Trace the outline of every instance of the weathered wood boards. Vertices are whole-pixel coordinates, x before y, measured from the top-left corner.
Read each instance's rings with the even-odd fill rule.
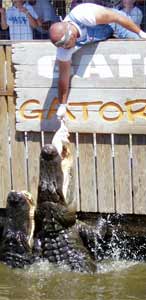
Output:
[[[81,134],[80,136],[79,134],[79,165],[80,187],[81,207],[81,211],[89,211],[93,212],[97,211],[97,197],[95,167],[95,160],[93,142],[93,136],[90,134],[85,135]]]
[[[114,163],[115,168],[114,172],[115,180],[115,184],[116,204],[115,202],[116,207],[116,211],[119,213],[131,213],[133,212],[132,193],[132,181],[131,166],[130,147],[130,143],[129,136],[127,135],[115,135],[114,140],[114,159],[115,165]]]
[[[12,56],[11,46],[9,45],[6,46],[8,47],[4,47],[2,43],[0,41],[0,96],[5,96],[9,95],[12,96],[14,92],[14,77],[12,71],[12,65],[11,54]]]
[[[10,162],[9,147],[8,136],[9,126],[7,116],[7,102],[5,97],[0,97],[0,106],[1,104],[0,111],[0,206],[4,208],[7,195],[7,191],[11,189],[11,185],[10,168]]]
[[[138,214],[146,214],[146,134],[138,135],[120,134],[112,135],[112,140],[110,134],[99,134],[103,132],[130,132],[145,133],[145,57],[145,43],[140,41],[134,42],[130,41],[126,42],[118,41],[122,46],[123,55],[130,51],[136,55],[137,51],[142,56],[139,60],[133,59],[134,64],[132,64],[134,78],[119,79],[118,70],[119,66],[115,60],[115,66],[117,71],[116,76],[112,79],[105,78],[104,85],[101,76],[96,74],[95,64],[92,64],[92,76],[84,78],[73,76],[72,87],[69,97],[69,110],[67,116],[69,130],[77,132],[70,135],[71,147],[74,160],[75,186],[74,200],[78,211],[87,212],[92,212]],[[0,118],[1,122],[0,133],[0,207],[5,207],[7,195],[10,189],[22,190],[26,189],[30,191],[36,202],[37,194],[37,187],[39,175],[39,155],[42,145],[51,142],[53,133],[48,131],[58,126],[55,120],[55,112],[57,108],[57,100],[53,101],[51,112],[49,109],[50,105],[49,98],[57,96],[57,74],[53,84],[53,88],[50,88],[52,78],[38,75],[35,70],[36,79],[32,85],[33,73],[36,67],[36,58],[40,59],[41,55],[54,55],[54,48],[51,44],[44,42],[40,44],[36,42],[28,44],[24,49],[21,43],[16,45],[17,51],[12,55],[17,69],[21,68],[20,74],[16,72],[16,86],[19,78],[19,88],[17,88],[17,101],[16,106],[13,94],[13,74],[11,66],[11,46],[7,45],[1,49],[1,71],[5,73],[7,80],[4,79],[4,74],[0,75],[0,82],[6,96],[0,96],[1,103]],[[97,54],[104,54],[105,60],[109,62],[109,55],[112,48],[116,54],[117,40],[99,44]],[[77,63],[83,58],[79,52],[75,59],[77,66],[88,64],[84,59],[81,64]],[[17,127],[23,132],[17,132],[15,126],[15,111],[17,107],[18,122]],[[48,65],[40,63],[39,71],[48,72]],[[113,112],[118,108],[117,114],[118,123],[107,119],[115,117]],[[33,129],[39,131],[46,127],[46,132],[26,132],[31,129],[33,124]],[[23,67],[33,72],[22,74]],[[140,63],[140,74],[134,72]],[[132,99],[138,99],[141,101],[130,103]],[[109,106],[109,102],[116,102],[115,106]],[[35,121],[29,118],[35,115]],[[115,69],[110,65],[113,74]],[[18,64],[21,57],[22,65]],[[91,46],[92,53],[95,46]],[[117,106],[116,99],[120,100]],[[42,116],[48,116],[49,120],[45,118]],[[104,69],[108,64],[104,63]],[[22,130],[25,124],[25,132]],[[32,57],[31,62],[28,55]],[[120,106],[125,113],[122,113]],[[32,101],[26,103],[28,99]],[[90,133],[85,134],[85,130]],[[141,108],[139,112],[135,111]],[[110,62],[114,60],[110,58]]]
[[[114,195],[114,169],[112,153],[112,143],[111,136],[109,135],[103,135],[97,134],[96,137],[96,158],[97,162],[96,169],[97,182],[98,202],[98,211],[101,212],[105,212],[109,213],[110,212],[114,212],[116,208],[116,203]]]
[[[5,75],[5,53],[4,48],[0,46],[0,94],[2,95],[6,88]]]
[[[140,136],[138,136],[134,135],[132,139],[132,152],[133,158],[132,162],[133,168],[132,167],[133,177],[133,194],[134,208],[133,210],[135,214],[146,214],[146,187],[145,183],[146,179],[146,135]]]
[[[146,58],[145,45],[143,41],[127,41],[112,40],[86,46],[79,50],[73,57],[71,87],[68,100],[67,125],[70,132],[78,132],[121,133],[135,133],[139,134],[146,133],[145,125],[146,121],[145,111],[146,99]],[[22,131],[26,130],[29,131],[51,131],[59,127],[55,115],[58,105],[57,93],[58,67],[55,60],[56,54],[56,49],[51,43],[47,42],[41,43],[22,43],[13,45],[13,60],[16,71],[16,77],[15,81],[17,94],[16,117],[16,129]]]

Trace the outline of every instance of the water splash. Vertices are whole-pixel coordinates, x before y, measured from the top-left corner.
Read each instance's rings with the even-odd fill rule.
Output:
[[[130,268],[138,264],[138,262],[122,260],[123,261],[118,260],[116,261],[108,260],[104,260],[106,261],[102,261],[102,263],[98,263],[97,266],[97,274],[109,273],[110,272],[115,272],[117,273]]]

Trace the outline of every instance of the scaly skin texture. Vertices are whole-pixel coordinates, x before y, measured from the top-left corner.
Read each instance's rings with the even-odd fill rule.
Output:
[[[36,224],[39,224],[36,228],[35,250],[38,256],[47,260],[52,263],[60,264],[62,263],[68,265],[72,271],[73,270],[83,272],[96,272],[96,265],[84,245],[77,226],[76,223],[76,215],[75,211],[69,209],[66,203],[62,192],[63,188],[63,171],[61,165],[61,159],[56,150],[52,145],[46,145],[42,150],[40,158],[40,175],[38,193],[38,203],[36,215]]]
[[[2,261],[11,267],[15,268],[16,267],[22,268],[26,265],[31,264],[33,260],[31,249],[31,243],[30,238],[32,227],[32,220],[34,209],[33,203],[29,200],[25,193],[21,192],[19,193],[13,191],[9,193],[7,200],[6,215],[6,220],[3,231],[2,240],[0,247],[0,260]]]

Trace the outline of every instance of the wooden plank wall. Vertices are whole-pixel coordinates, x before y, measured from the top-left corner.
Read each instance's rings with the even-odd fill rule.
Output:
[[[146,99],[146,67],[145,46],[144,41],[120,40],[113,39],[104,42],[87,45],[83,47],[73,55],[71,73],[70,89],[68,97],[68,107],[66,117],[66,123],[70,132],[89,133],[94,133],[139,134],[146,134],[146,117],[145,113]],[[59,77],[58,66],[56,62],[56,48],[50,41],[38,42],[24,42],[13,44],[13,61],[15,69],[15,89],[17,94],[16,113],[16,127],[18,131],[49,131],[56,130],[59,125],[55,113],[58,106],[58,79]]]
[[[75,185],[77,210],[87,212],[121,213],[146,214],[146,135],[136,135],[100,134],[90,133],[86,134],[78,133],[72,133],[70,137],[74,160],[74,164],[76,183]],[[15,127],[15,96],[13,93],[13,73],[11,61],[11,46],[6,46],[0,45],[0,66],[1,70],[0,75],[0,147],[0,207],[5,207],[7,195],[11,189],[22,190],[28,189],[32,193],[35,201],[37,197],[37,187],[39,175],[39,155],[41,147],[45,144],[51,141],[52,133],[42,132],[38,133],[26,132],[16,132]]]

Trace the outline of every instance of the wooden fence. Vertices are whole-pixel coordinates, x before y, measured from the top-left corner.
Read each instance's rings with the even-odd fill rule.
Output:
[[[78,211],[93,212],[142,214],[146,214],[146,135],[113,134],[77,133],[71,133],[70,137],[74,158],[74,162],[76,178],[76,202]],[[5,207],[7,195],[11,189],[20,190],[29,190],[33,195],[35,200],[37,196],[37,188],[39,173],[39,155],[41,147],[45,144],[50,142],[52,138],[52,133],[42,132],[16,132],[15,109],[14,77],[14,72],[11,57],[11,45],[7,44],[1,44],[0,47],[0,207]]]

